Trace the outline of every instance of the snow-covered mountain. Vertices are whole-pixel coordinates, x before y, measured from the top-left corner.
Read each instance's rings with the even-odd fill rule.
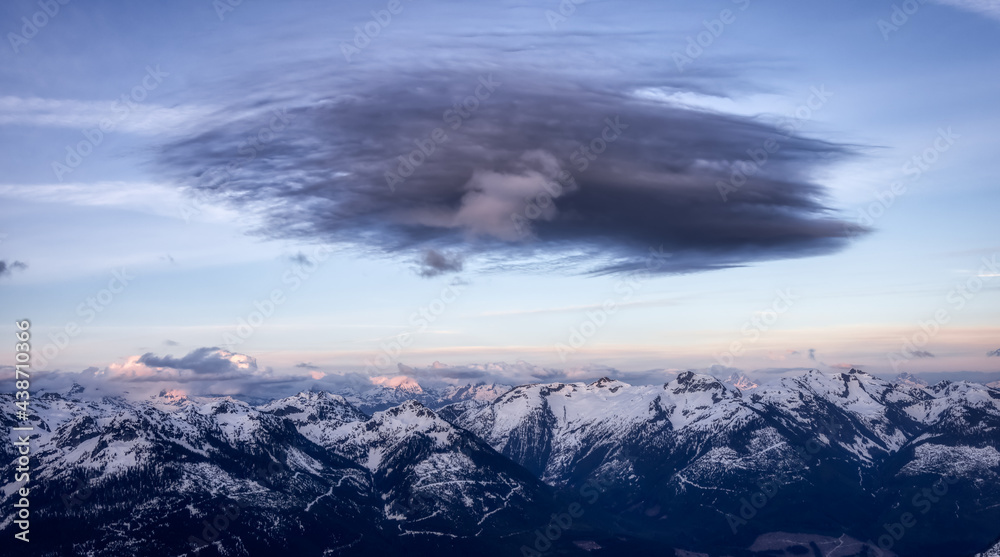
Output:
[[[527,516],[535,516],[535,523],[545,523],[545,516],[538,514],[540,503],[549,499],[549,489],[526,470],[500,455],[475,436],[438,417],[433,411],[416,401],[408,401],[399,406],[374,414],[371,419],[346,425],[336,430],[325,446],[332,451],[364,466],[372,475],[376,486],[382,494],[385,515],[398,523],[400,535],[409,535],[419,532],[437,532],[451,536],[478,536],[487,531],[509,533],[511,525],[520,522]]]
[[[407,376],[373,378],[373,387],[365,391],[349,390],[342,393],[346,400],[364,412],[369,414],[390,408],[410,400],[415,400],[432,409],[437,409],[450,404],[467,401],[489,402],[510,389],[511,386],[492,383],[481,383],[458,386],[450,386],[439,388],[422,387],[416,380]]]
[[[60,536],[38,536],[30,554],[273,555],[471,554],[670,555],[675,549],[715,556],[799,554],[811,544],[829,555],[876,555],[869,548],[908,512],[918,521],[883,554],[963,557],[986,551],[1000,536],[1000,390],[973,383],[946,381],[930,387],[887,381],[854,370],[831,374],[813,371],[744,390],[709,376],[685,371],[662,385],[636,386],[608,378],[588,383],[527,384],[512,388],[486,384],[430,390],[403,379],[386,381],[367,402],[410,397],[381,411],[363,412],[347,396],[315,391],[255,405],[228,397],[191,397],[169,390],[149,399],[91,398],[80,387],[63,394],[47,393],[32,400],[32,484],[33,532],[60,531]],[[16,492],[11,473],[2,488],[0,504],[11,506]],[[13,444],[0,446],[0,459],[17,461]],[[13,535],[12,517],[0,521],[2,535]],[[9,414],[0,414],[0,426],[18,426]],[[2,394],[0,402],[12,407],[12,395]]]
[[[375,534],[385,519],[377,511],[378,495],[365,468],[328,452],[299,434],[289,420],[229,398],[204,400],[167,396],[150,401],[131,401],[120,398],[86,399],[49,393],[32,400],[30,424],[34,427],[31,504],[38,511],[32,522],[31,554],[90,555],[137,554],[179,555],[206,544],[218,552],[239,551],[257,554],[314,546],[334,548],[353,543],[377,551],[387,547]],[[17,487],[11,474],[2,489],[3,503],[9,505]],[[15,460],[12,445],[6,442],[0,450],[6,463]],[[295,533],[307,530],[318,532],[306,543]],[[13,530],[10,514],[0,524],[5,534]],[[21,549],[19,545],[6,543],[4,552]],[[12,406],[12,396],[4,394],[2,401]],[[5,413],[3,426],[14,425]],[[58,531],[59,536],[42,534]]]
[[[733,386],[743,391],[754,389],[758,387],[758,383],[745,374],[738,372],[734,372],[724,381],[725,383]]]
[[[999,540],[996,545],[984,552],[976,554],[976,557],[1000,557],[1000,542]]]
[[[928,382],[915,376],[911,373],[903,372],[896,375],[894,382],[901,385],[920,387],[925,387],[929,386]]]
[[[405,547],[417,554],[445,547],[468,550],[477,535],[501,530],[506,534],[545,523],[544,512],[553,512],[551,489],[471,435],[438,418],[414,401],[369,418],[337,395],[312,391],[256,407],[228,397],[201,398],[165,393],[150,400],[88,399],[74,395],[46,394],[32,401],[32,508],[37,509],[29,554],[88,555],[277,555],[398,554]],[[18,486],[9,474],[0,494],[8,508],[15,501]],[[4,462],[16,463],[15,446],[6,442],[0,450]],[[0,524],[0,531],[13,537],[13,516],[7,513]],[[16,424],[7,413],[0,415],[0,424],[9,430]],[[7,542],[4,555],[25,548]],[[13,407],[13,396],[3,393],[0,402]],[[443,547],[440,537],[455,539]]]
[[[336,437],[334,432],[343,425],[367,420],[368,416],[350,404],[341,396],[324,392],[311,391],[300,393],[294,396],[269,402],[259,407],[262,411],[291,420],[298,432],[311,441],[323,447],[330,447]]]
[[[731,530],[753,537],[778,528],[788,531],[790,516],[801,530],[821,531],[832,526],[861,539],[881,535],[870,527],[899,507],[901,493],[907,503],[944,476],[960,478],[950,489],[952,494],[961,493],[961,499],[927,509],[927,516],[949,528],[910,534],[904,543],[937,543],[940,556],[980,531],[980,543],[1000,533],[1000,392],[974,383],[943,383],[927,389],[887,382],[856,370],[833,374],[812,371],[743,393],[711,377],[688,372],[661,386],[632,386],[606,378],[592,383],[558,383],[517,387],[490,404],[462,412],[455,421],[549,483],[572,489],[596,478],[614,478],[616,510],[636,523],[681,520],[689,537],[671,538],[690,543]],[[739,515],[744,500],[762,492],[762,484],[775,493],[763,508],[749,508],[753,521]],[[819,519],[815,510],[817,502],[840,512]]]

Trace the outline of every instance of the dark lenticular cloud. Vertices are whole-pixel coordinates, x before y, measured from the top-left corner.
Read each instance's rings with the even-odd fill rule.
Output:
[[[820,170],[852,153],[849,147],[801,136],[766,120],[696,110],[635,93],[651,84],[614,83],[497,69],[426,69],[422,71],[368,71],[343,77],[302,77],[269,97],[266,93],[216,116],[198,134],[164,147],[158,162],[197,193],[263,212],[266,236],[343,243],[404,260],[423,259],[419,273],[429,276],[459,269],[428,254],[450,253],[483,261],[525,260],[563,265],[574,271],[622,272],[644,267],[650,250],[661,248],[671,256],[659,272],[688,272],[838,251],[862,230],[836,216],[826,203],[827,191],[811,180]],[[759,156],[771,139],[778,147],[763,164],[751,165],[751,151]],[[719,183],[740,186],[722,198]],[[654,87],[671,91],[671,83],[661,82]]]

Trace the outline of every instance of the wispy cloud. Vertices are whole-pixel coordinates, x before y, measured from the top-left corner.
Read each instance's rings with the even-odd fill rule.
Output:
[[[569,306],[545,308],[514,310],[494,311],[484,312],[478,315],[486,317],[510,316],[576,312],[600,309],[605,308],[604,304],[591,304],[589,305]],[[634,307],[651,307],[675,305],[679,302],[675,297],[668,299],[640,300],[625,302],[617,302],[615,308]]]
[[[0,97],[0,125],[10,126],[14,125],[81,129],[99,127],[102,121],[112,122],[114,132],[150,135],[184,131],[211,113],[212,108],[193,106],[168,107],[154,104],[133,104],[125,110],[114,102],[10,96]]]
[[[937,3],[952,6],[957,8],[987,16],[1000,21],[1000,4],[995,0],[931,0]]]
[[[192,200],[185,195],[185,190],[163,184],[148,182],[101,181],[89,183],[44,184],[0,184],[0,198],[15,199],[41,203],[65,204],[86,207],[118,208],[180,219],[185,217],[200,221],[229,222],[238,216],[242,219],[254,218],[247,211],[241,215],[223,206],[211,204],[194,206]]]

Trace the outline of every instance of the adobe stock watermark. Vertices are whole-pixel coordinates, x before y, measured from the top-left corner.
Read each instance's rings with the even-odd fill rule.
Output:
[[[962,283],[958,284],[946,294],[945,300],[949,306],[938,308],[928,320],[918,320],[917,325],[919,330],[902,339],[900,351],[887,353],[887,358],[891,367],[895,372],[899,372],[899,366],[915,358],[926,357],[929,353],[924,349],[930,342],[953,318],[953,312],[960,312],[984,288],[985,284],[994,278],[1000,276],[1000,260],[997,253],[993,253],[990,259],[983,257],[978,272]]]
[[[351,57],[358,54],[370,45],[373,40],[381,34],[382,30],[390,25],[393,20],[393,16],[398,15],[405,9],[401,0],[389,0],[384,9],[370,11],[372,18],[363,24],[354,27],[355,34],[353,38],[353,43],[341,42],[340,46],[341,52],[347,62],[352,63]]]
[[[521,238],[527,238],[531,233],[530,222],[540,219],[550,219],[555,212],[554,200],[568,191],[574,191],[577,187],[575,179],[568,171],[561,169],[555,180],[545,180],[541,190],[536,195],[525,198],[525,204],[521,212],[512,213],[510,217],[513,222],[515,230]],[[579,172],[583,172],[621,136],[624,131],[630,126],[621,122],[619,116],[604,119],[605,128],[589,142],[574,150],[570,155],[570,162],[574,164]]]
[[[292,266],[284,272],[281,278],[283,284],[287,285],[287,289],[279,287],[272,289],[267,296],[253,301],[253,308],[244,316],[239,317],[233,330],[223,333],[222,345],[228,350],[232,351],[234,347],[241,345],[252,337],[255,333],[287,300],[287,294],[295,292],[320,268],[320,264],[328,260],[334,248],[325,245],[319,245],[314,248],[311,255],[300,254],[295,258]]]
[[[243,4],[244,0],[213,0],[212,5],[219,20],[220,21],[224,21],[227,15]]]
[[[188,541],[195,552],[204,548],[222,538],[226,531],[234,524],[248,504],[244,499],[232,501],[226,501],[217,505],[218,512],[212,517],[202,521],[201,537],[194,535],[189,536]],[[251,479],[261,482],[279,474],[283,474],[289,471],[285,464],[273,460],[265,467],[259,465],[251,475]]]
[[[13,32],[8,32],[7,38],[15,54],[19,54],[22,47],[37,36],[39,32],[47,26],[61,11],[61,6],[66,6],[72,0],[39,0],[37,3],[40,9],[29,16],[25,16],[21,18],[22,25],[20,29],[20,34]]]
[[[522,240],[531,236],[531,228],[530,223],[538,219],[550,219],[555,213],[555,205],[554,200],[566,192],[577,190],[577,184],[572,174],[565,170],[561,170],[554,180],[545,180],[542,186],[542,190],[533,196],[525,197],[525,204],[521,212],[513,212],[510,216],[517,234]]]
[[[760,146],[747,149],[748,159],[740,160],[732,164],[732,170],[728,181],[717,181],[716,186],[723,201],[728,201],[728,195],[737,192],[742,187],[767,164],[771,157],[781,150],[781,140],[789,138],[807,122],[811,120],[816,112],[823,108],[833,94],[827,90],[824,85],[810,87],[810,95],[805,102],[795,109],[792,115],[781,120],[776,124],[777,128],[785,133],[777,138],[767,138]]]
[[[608,323],[610,317],[617,312],[621,305],[631,300],[637,290],[641,289],[646,281],[665,265],[665,260],[672,255],[664,252],[662,245],[657,248],[649,248],[649,255],[645,258],[642,269],[632,273],[625,279],[617,282],[613,290],[621,296],[607,298],[599,306],[585,312],[585,316],[579,323],[571,329],[566,342],[557,343],[552,346],[564,363],[568,356],[576,352],[586,345],[593,336]]]
[[[598,156],[604,152],[610,144],[615,142],[622,134],[624,130],[628,129],[629,125],[621,123],[620,116],[615,116],[613,120],[609,117],[604,120],[605,126],[600,134],[592,139],[588,144],[582,146],[574,151],[570,156],[570,160],[576,167],[580,173],[586,171],[592,161],[596,160]]]
[[[810,438],[804,445],[792,448],[799,457],[790,470],[780,472],[771,479],[758,481],[757,486],[760,490],[747,497],[742,497],[740,501],[741,505],[736,514],[726,513],[726,520],[733,534],[737,534],[740,527],[747,524],[772,500],[777,496],[783,487],[791,484],[794,479],[793,474],[807,470],[813,460],[822,449],[822,445],[819,440],[819,435],[823,435],[828,439],[835,440],[840,438],[839,432],[843,426],[826,418],[822,423],[818,434]]]
[[[743,339],[732,342],[726,351],[715,354],[716,361],[723,366],[731,367],[736,357],[742,354],[746,349],[746,345],[756,343],[763,333],[767,331],[778,321],[779,317],[793,307],[795,303],[801,296],[793,293],[790,288],[776,290],[776,296],[768,308],[756,313],[740,327]]]
[[[885,533],[880,535],[875,542],[870,539],[865,542],[875,551],[874,557],[881,557],[893,548],[904,537],[907,532],[918,524],[917,515],[910,511],[900,513],[898,522],[883,523],[883,529]],[[958,478],[950,474],[941,477],[930,487],[925,487],[911,498],[911,506],[921,514],[925,515],[948,494],[951,486],[959,482]]]
[[[722,36],[728,26],[736,22],[737,14],[728,8],[720,11],[716,18],[702,21],[704,29],[693,36],[688,36],[686,48],[682,51],[674,50],[671,56],[677,68],[681,72],[704,54],[705,50],[713,45],[716,40]],[[740,11],[744,11],[751,5],[751,0],[731,0],[738,5]]]
[[[906,0],[899,4],[893,4],[888,19],[880,18],[876,24],[883,37],[884,41],[888,43],[891,34],[897,32],[910,21],[910,17],[916,14],[927,0]]]
[[[578,5],[584,4],[587,0],[561,0],[558,5],[556,11],[549,9],[544,12],[546,20],[552,30],[557,30],[558,25],[568,20],[569,17],[575,13]]]
[[[391,520],[404,520],[408,519],[410,515],[414,515],[422,510],[420,509],[435,508],[440,501],[430,496],[426,495],[422,492],[417,491],[412,493],[408,502],[404,502],[397,499],[392,500],[389,504],[390,513],[387,513],[387,517]]]
[[[61,499],[66,510],[70,511],[76,507],[81,506],[93,495],[93,490],[82,477],[76,477],[76,486],[68,492],[63,493]]]
[[[409,154],[396,156],[398,164],[395,170],[387,169],[383,174],[390,191],[395,192],[396,186],[403,183],[409,177],[443,144],[450,138],[443,127],[437,127],[430,131],[426,136],[412,140],[416,147]],[[472,93],[454,104],[443,112],[442,119],[453,131],[457,131],[480,107],[482,103],[488,100],[503,82],[494,81],[492,72],[485,77],[479,76],[477,85]]]
[[[858,211],[857,226],[845,225],[848,235],[858,235],[863,228],[872,226],[896,201],[900,197],[908,193],[908,184],[915,183],[940,160],[941,156],[950,150],[961,136],[949,128],[938,128],[938,135],[926,148],[906,161],[899,169],[906,179],[893,182],[887,189],[874,192],[875,201]]]
[[[81,130],[84,139],[73,145],[67,145],[65,149],[66,155],[62,162],[52,160],[51,167],[57,179],[61,182],[65,175],[71,173],[103,143],[106,134],[113,132],[117,126],[130,116],[148,96],[150,92],[156,89],[169,74],[161,70],[158,66],[146,66],[146,75],[128,92],[123,94],[112,106],[114,117],[105,117],[100,120],[97,127]]]
[[[521,545],[520,550],[522,557],[540,557],[551,549],[554,542],[561,538],[563,534],[569,530],[575,522],[583,516],[588,508],[595,504],[606,490],[614,486],[613,478],[608,478],[608,471],[598,474],[596,478],[586,481],[578,490],[578,494],[587,503],[587,507],[578,502],[574,502],[568,505],[565,512],[552,514],[547,525],[534,531],[535,537],[531,546]]]
[[[388,341],[382,342],[380,346],[380,352],[375,356],[364,361],[366,373],[371,376],[376,376],[391,368],[404,351],[413,344],[415,335],[424,332],[445,312],[448,307],[456,302],[464,290],[465,284],[454,282],[443,287],[439,294],[428,303],[412,313],[408,320],[411,329],[398,334]]]
[[[235,157],[227,163],[211,167],[198,178],[215,190],[226,186],[238,176],[244,167],[252,162],[272,143],[281,135],[296,117],[288,112],[288,106],[271,110],[267,124],[262,125],[255,131],[245,136],[244,140],[238,144],[236,151],[240,157]],[[180,215],[186,222],[190,222],[191,217],[201,212],[198,203],[206,201],[204,195],[197,195],[195,198],[187,200],[179,209]],[[201,189],[194,187],[193,192],[201,194]]]
[[[96,292],[93,296],[89,296],[76,307],[76,315],[83,318],[83,322],[69,321],[64,325],[62,329],[48,335],[51,341],[43,346],[34,357],[35,365],[41,367],[57,357],[60,353],[70,345],[71,341],[79,335],[84,327],[90,324],[124,292],[126,288],[136,277],[129,274],[123,266],[121,269],[112,271],[112,277],[108,282],[106,287]]]

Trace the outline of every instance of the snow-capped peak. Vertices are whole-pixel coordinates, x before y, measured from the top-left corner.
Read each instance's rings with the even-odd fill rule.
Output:
[[[698,374],[691,371],[686,371],[677,375],[677,377],[664,385],[664,389],[671,390],[674,394],[689,393],[707,391],[717,391],[724,392],[728,391],[725,385],[713,376],[702,374]]]
[[[897,384],[915,387],[928,387],[928,382],[918,378],[910,373],[902,372],[895,377],[895,381]]]
[[[630,384],[617,380],[604,377],[589,384],[588,387],[594,387],[600,389],[607,389],[613,392],[615,392],[620,389],[630,387]]]
[[[155,403],[173,406],[181,406],[188,402],[189,398],[185,392],[177,389],[168,390],[164,389],[159,392],[154,398]]]
[[[408,376],[402,375],[393,377],[380,376],[371,378],[371,382],[375,385],[395,389],[402,391],[416,394],[423,393],[423,389],[416,380]]]
[[[741,390],[742,391],[750,390],[759,387],[759,384],[743,373],[738,372],[734,372],[723,382]]]
[[[376,413],[373,417],[384,416],[398,417],[403,416],[411,416],[421,418],[432,419],[437,418],[433,411],[426,407],[418,401],[414,400],[409,400],[397,406],[381,412]]]

